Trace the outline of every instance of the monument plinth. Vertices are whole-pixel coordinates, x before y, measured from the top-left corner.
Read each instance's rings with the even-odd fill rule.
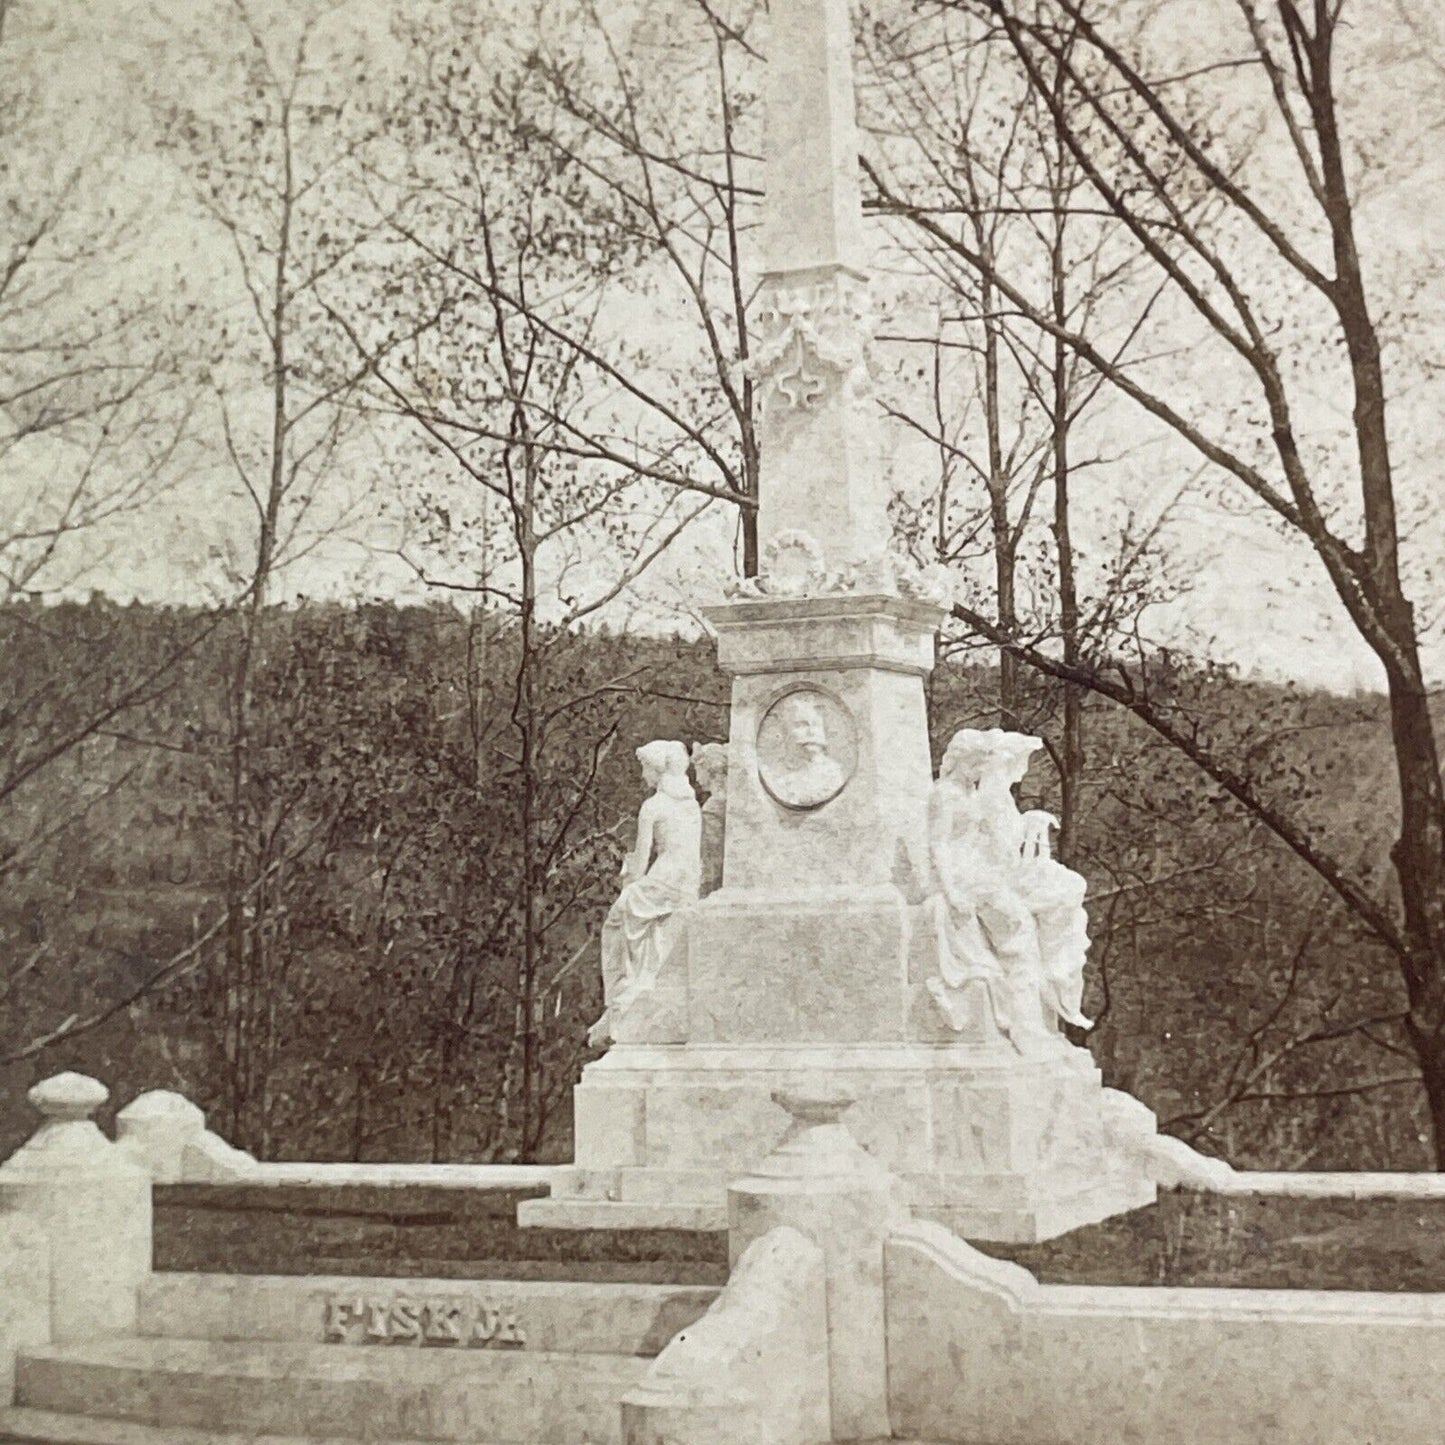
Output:
[[[749,364],[759,403],[761,572],[705,613],[732,685],[721,887],[685,906],[648,874],[651,820],[672,811],[686,833],[696,804],[682,797],[645,804],[625,890],[608,921],[608,1009],[593,1036],[612,1042],[575,1088],[576,1164],[547,1198],[521,1205],[523,1223],[726,1226],[727,1185],[766,1158],[790,1122],[774,1096],[833,1093],[854,1099],[848,1126],[864,1148],[906,1182],[915,1209],[978,1238],[1034,1240],[1153,1200],[1154,1188],[1108,1139],[1101,1079],[1088,1053],[1063,1038],[1058,1020],[1077,1022],[1086,934],[1082,879],[1048,858],[1046,815],[1018,813],[1010,790],[1036,741],[1003,734],[959,734],[934,782],[924,688],[943,615],[943,580],[894,558],[869,389],[871,316],[864,262],[847,0],[773,0],[763,278]],[[695,878],[663,837],[653,872]]]

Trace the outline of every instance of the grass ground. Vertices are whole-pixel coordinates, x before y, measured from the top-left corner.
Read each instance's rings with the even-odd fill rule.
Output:
[[[726,1234],[670,1230],[560,1230],[516,1227],[515,1212],[519,1200],[546,1194],[545,1189],[483,1191],[430,1188],[215,1186],[175,1185],[155,1189],[155,1268],[241,1273],[382,1275],[424,1278],[569,1279],[711,1285],[727,1279]]]
[[[979,1244],[986,1253],[1016,1261],[1048,1283],[1115,1285],[1161,1285],[1445,1292],[1445,1202],[1389,1199],[1358,1200],[1235,1196],[1174,1192],[1161,1195],[1158,1203],[1035,1245]]]

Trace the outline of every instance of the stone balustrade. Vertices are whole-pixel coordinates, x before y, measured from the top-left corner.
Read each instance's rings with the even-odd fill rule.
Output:
[[[68,1071],[35,1085],[27,1096],[44,1120],[33,1137],[0,1166],[0,1208],[24,1221],[17,1228],[38,1231],[48,1258],[48,1331],[50,1340],[61,1342],[130,1333],[135,1327],[137,1290],[151,1268],[152,1226],[151,1173],[126,1150],[106,1137],[91,1117],[108,1099],[109,1090],[96,1079]]]

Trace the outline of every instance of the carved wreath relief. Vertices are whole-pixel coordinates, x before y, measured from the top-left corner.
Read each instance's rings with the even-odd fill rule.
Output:
[[[793,528],[770,539],[764,547],[758,576],[732,579],[725,589],[729,596],[783,598],[862,595],[894,595],[949,608],[955,597],[955,580],[946,566],[937,563],[921,564],[887,549],[840,566],[830,565],[819,542],[810,534]]]
[[[760,780],[770,797],[783,806],[796,811],[809,811],[823,806],[841,793],[857,766],[857,737],[851,714],[835,696],[819,688],[804,685],[789,690],[771,704],[760,721],[756,745]]]

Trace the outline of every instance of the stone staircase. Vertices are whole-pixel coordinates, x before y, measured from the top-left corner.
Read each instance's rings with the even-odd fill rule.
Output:
[[[395,1445],[454,1440],[472,1445],[600,1445],[620,1441],[620,1401],[671,1338],[703,1314],[726,1278],[726,1236],[672,1232],[519,1230],[515,1225],[516,1190],[157,1188],[154,1253],[157,1270],[141,1287],[136,1335],[27,1349],[17,1359],[15,1407],[0,1411],[0,1441],[57,1445],[285,1445],[324,1441]]]
[[[470,1445],[608,1445],[621,1440],[619,1403],[667,1340],[702,1314],[718,1291],[706,1286],[588,1282],[159,1274],[142,1290],[138,1336],[30,1349],[16,1363],[16,1406],[0,1413],[0,1439],[56,1445],[212,1445],[233,1441],[466,1442]]]

